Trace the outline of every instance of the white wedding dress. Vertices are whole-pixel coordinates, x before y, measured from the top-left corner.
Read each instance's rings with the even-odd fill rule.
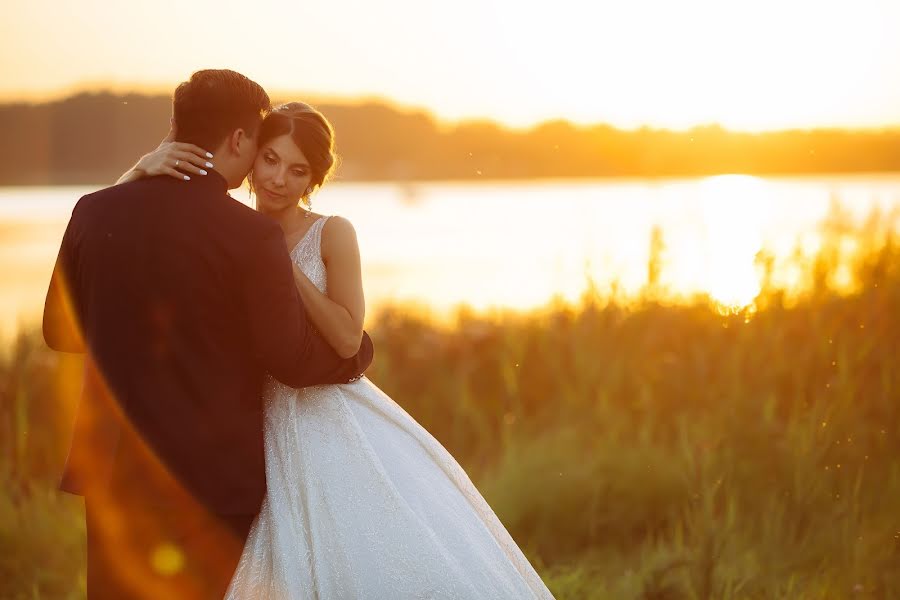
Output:
[[[265,433],[267,496],[249,534],[243,553],[225,598],[230,600],[457,599],[545,599],[553,596],[458,463],[423,427],[365,377],[350,384],[318,386],[297,390],[270,380],[266,393]],[[328,217],[317,220],[291,253],[292,259],[320,290],[326,290],[326,273],[320,251],[321,232]]]

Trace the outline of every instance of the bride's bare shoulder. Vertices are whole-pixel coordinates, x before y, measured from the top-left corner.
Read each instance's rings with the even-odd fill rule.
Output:
[[[323,257],[338,253],[353,252],[358,252],[358,243],[355,228],[349,220],[341,216],[331,216],[325,223],[322,230],[322,241],[321,239]]]

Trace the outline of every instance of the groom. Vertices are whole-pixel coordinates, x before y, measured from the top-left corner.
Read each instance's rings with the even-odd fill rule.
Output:
[[[312,328],[294,284],[291,262],[278,224],[227,196],[227,191],[240,185],[249,172],[257,151],[256,134],[271,100],[258,84],[231,70],[199,71],[175,90],[173,107],[177,139],[213,150],[209,174],[181,181],[168,177],[152,177],[98,191],[78,200],[65,233],[45,303],[43,326],[46,343],[57,351],[85,353],[85,379],[61,489],[85,496],[88,546],[88,598],[222,598],[265,492],[262,390],[266,373],[292,387],[345,382],[361,374],[371,362],[374,350],[367,335],[356,357],[342,360]]]

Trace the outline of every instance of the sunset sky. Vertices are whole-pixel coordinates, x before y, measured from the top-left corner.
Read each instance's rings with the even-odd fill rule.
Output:
[[[714,122],[740,130],[825,126],[873,127],[900,124],[900,3],[895,0],[753,0],[660,0],[600,1],[456,0],[452,3],[421,0],[296,0],[164,0],[112,3],[107,0],[5,0],[3,34],[0,38],[0,99],[47,99],[75,90],[102,87],[167,91],[201,67],[233,67],[258,81],[278,97],[376,97],[427,109],[448,120],[483,117],[522,127],[551,117],[632,127],[643,124],[675,128]]]

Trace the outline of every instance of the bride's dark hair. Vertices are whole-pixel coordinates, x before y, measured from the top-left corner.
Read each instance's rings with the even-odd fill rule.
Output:
[[[334,149],[334,133],[330,122],[318,111],[310,105],[300,102],[292,102],[275,107],[269,112],[261,125],[258,143],[260,148],[271,140],[282,135],[288,134],[303,153],[309,162],[311,174],[310,188],[304,198],[308,200],[308,195],[323,184],[333,172],[337,159]]]

